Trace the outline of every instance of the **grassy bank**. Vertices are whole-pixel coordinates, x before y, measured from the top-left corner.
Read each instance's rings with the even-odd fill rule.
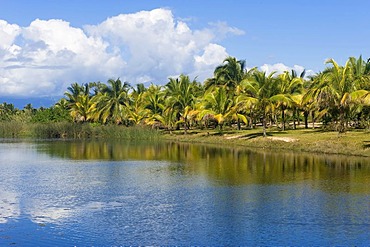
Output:
[[[362,156],[370,157],[370,133],[364,130],[356,131],[350,131],[343,134],[338,134],[338,132],[332,132],[319,130],[307,129],[287,130],[289,131],[270,130],[267,137],[263,138],[261,129],[252,129],[254,130],[232,131],[226,131],[222,132],[214,131],[191,131],[186,135],[181,132],[175,132],[172,134],[165,134],[164,138],[168,140],[173,140],[183,142],[206,143],[210,143],[222,145],[254,148],[261,149],[284,150],[310,152],[315,153],[338,154]]]
[[[129,127],[113,125],[97,125],[73,123],[69,122],[43,123],[25,123],[14,121],[10,122],[0,122],[0,138],[32,138],[51,139],[55,138],[74,139],[101,138],[119,139],[152,140],[158,139],[160,135],[159,132],[148,127],[134,126],[136,127]]]

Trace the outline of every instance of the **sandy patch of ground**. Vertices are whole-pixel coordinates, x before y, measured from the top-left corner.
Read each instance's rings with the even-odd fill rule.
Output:
[[[268,139],[280,141],[289,142],[294,142],[298,141],[298,139],[287,137],[267,137]]]
[[[244,135],[235,135],[233,136],[228,136],[224,138],[226,139],[234,139],[242,137]]]
[[[267,137],[268,139],[276,141],[292,142],[296,142],[300,140],[294,138],[288,137]],[[229,136],[225,136],[225,139],[229,140],[232,139],[242,138],[244,139],[243,135],[233,135]]]

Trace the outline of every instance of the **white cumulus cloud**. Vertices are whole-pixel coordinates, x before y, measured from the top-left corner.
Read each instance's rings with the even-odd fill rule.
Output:
[[[204,48],[202,53],[203,54],[194,56],[195,62],[195,69],[192,75],[194,76],[198,76],[202,78],[206,78],[213,74],[215,68],[223,62],[223,61],[228,55],[225,48],[217,44],[215,44],[211,43]]]
[[[13,43],[15,38],[17,37],[20,32],[20,28],[19,26],[14,24],[10,24],[3,20],[0,20],[0,48],[3,49],[9,49]]]
[[[111,73],[117,73],[120,67],[124,63],[118,54],[106,51],[107,45],[101,39],[93,37],[88,37],[83,30],[71,27],[69,23],[62,20],[50,20],[46,21],[37,19],[31,23],[28,27],[17,29],[16,26],[8,24],[4,26],[12,26],[15,31],[11,42],[2,42],[3,46],[0,49],[0,95],[13,96],[47,96],[59,94],[65,90],[68,85],[75,81],[80,81],[99,79],[103,77],[111,76]],[[7,29],[2,28],[2,32]]]
[[[194,70],[194,57],[200,55],[207,46],[211,44],[216,35],[208,29],[200,30],[191,30],[189,26],[183,21],[176,21],[171,11],[166,9],[157,9],[150,11],[143,11],[133,14],[127,15],[123,14],[110,18],[96,26],[87,26],[86,29],[89,34],[95,37],[101,37],[109,43],[113,47],[120,50],[127,61],[126,65],[123,69],[123,74],[129,78],[129,80],[136,81],[140,78],[150,77],[154,83],[161,83],[166,82],[169,75],[184,73],[192,73]]]
[[[230,27],[226,22],[217,22],[213,23],[209,23],[212,28],[212,32],[216,34],[218,40],[219,39],[223,39],[229,35],[244,35],[245,33],[244,31],[234,27]]]
[[[163,84],[167,82],[169,76],[183,73],[195,76],[200,80],[211,77],[214,69],[228,55],[225,48],[217,43],[221,36],[240,35],[244,32],[223,22],[211,25],[202,29],[193,29],[183,20],[174,17],[171,10],[159,8],[151,11],[142,11],[130,14],[122,14],[108,18],[104,21],[96,25],[89,25],[82,28],[71,26],[69,22],[55,19],[47,20],[35,19],[29,26],[23,27],[0,20],[0,96],[21,96],[25,97],[60,96],[72,82],[84,83],[92,81],[106,81],[110,78],[120,78],[133,84],[147,82]]]
[[[261,68],[258,68],[262,71],[266,72],[267,75],[273,72],[277,72],[274,74],[278,75],[283,73],[286,71],[290,72],[290,71],[294,70],[298,73],[296,74],[299,75],[306,69],[304,67],[299,65],[295,65],[292,67],[290,67],[282,63],[277,63],[275,64],[265,64],[259,67]],[[314,75],[314,71],[310,70],[306,70],[305,73],[305,77],[307,77],[311,75]]]

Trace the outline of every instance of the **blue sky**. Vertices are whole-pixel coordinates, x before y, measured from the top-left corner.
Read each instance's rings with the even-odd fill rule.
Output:
[[[200,81],[212,76],[213,69],[228,55],[246,60],[248,67],[258,67],[266,71],[293,69],[300,70],[304,68],[312,73],[325,69],[324,61],[328,58],[334,58],[339,64],[344,64],[348,57],[362,55],[366,60],[370,55],[370,17],[368,13],[370,2],[357,0],[347,1],[334,0],[260,1],[231,0],[227,1],[203,0],[171,1],[135,0],[79,0],[71,1],[49,0],[0,0],[0,102],[30,102],[37,106],[50,104],[61,97],[68,86],[73,82],[84,83],[91,81],[106,81],[111,78],[120,78],[134,84],[139,82],[165,84],[168,77],[186,73],[193,77],[197,76]]]

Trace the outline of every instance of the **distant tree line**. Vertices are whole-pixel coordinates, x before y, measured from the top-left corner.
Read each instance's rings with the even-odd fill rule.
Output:
[[[107,83],[93,82],[83,84],[73,83],[67,89],[63,98],[50,108],[43,108],[35,109],[29,104],[21,110],[17,109],[11,104],[6,103],[0,104],[0,120],[5,121],[12,120],[30,122],[55,122],[68,121],[78,123],[89,123],[103,125],[111,124],[129,126],[139,125],[165,129],[171,132],[176,129],[182,129],[185,134],[191,129],[222,129],[226,127],[238,129],[248,129],[262,126],[264,137],[269,126],[275,126],[283,130],[287,128],[295,129],[301,126],[305,128],[314,127],[319,124],[327,130],[334,130],[342,133],[351,128],[366,129],[370,127],[370,60],[364,61],[361,56],[358,58],[350,57],[344,66],[339,65],[332,59],[327,60],[328,67],[323,71],[309,77],[305,77],[305,71],[299,74],[293,70],[278,74],[274,72],[268,74],[256,68],[246,69],[245,60],[238,60],[233,57],[227,57],[222,64],[215,68],[213,77],[207,79],[202,83],[183,74],[176,78],[170,78],[165,85],[158,85],[152,84],[147,87],[140,83],[133,87],[127,82],[123,82],[119,79],[109,79]]]

